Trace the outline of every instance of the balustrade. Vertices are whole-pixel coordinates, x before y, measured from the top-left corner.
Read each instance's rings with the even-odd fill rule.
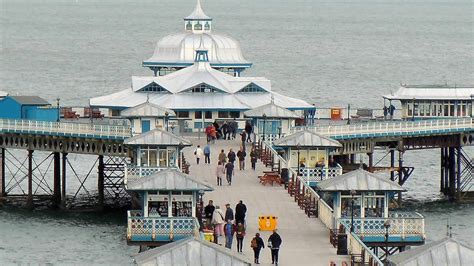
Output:
[[[150,175],[166,169],[170,169],[171,168],[157,167],[147,167],[132,165],[130,164],[125,166],[125,175],[124,182],[126,185],[128,181],[136,180],[141,178],[142,177]]]

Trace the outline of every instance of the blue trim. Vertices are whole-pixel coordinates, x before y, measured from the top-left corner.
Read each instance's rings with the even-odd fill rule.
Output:
[[[198,19],[192,18],[194,19],[188,18],[183,18],[185,22],[186,21],[212,21],[213,19],[214,18],[204,19]]]
[[[422,236],[407,236],[403,238],[400,236],[390,236],[389,234],[388,242],[424,242],[424,240]],[[379,242],[385,242],[385,236],[359,236],[359,237],[364,243]]]
[[[186,67],[191,66],[195,63],[194,62],[186,63],[182,63],[162,62],[149,62],[143,61],[142,64],[143,67],[164,67],[169,66]],[[233,63],[229,64],[219,63],[210,63],[211,67],[233,67],[250,68],[252,65],[252,63],[244,63],[238,64]]]

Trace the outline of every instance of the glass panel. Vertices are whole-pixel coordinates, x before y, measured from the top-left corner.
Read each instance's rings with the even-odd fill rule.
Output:
[[[341,217],[352,217],[352,198],[350,197],[345,197],[341,198]],[[354,217],[360,217],[361,214],[360,207],[361,200],[359,196],[355,196],[357,197],[354,197],[354,214],[353,212]]]
[[[240,112],[238,111],[231,111],[230,113],[230,117],[233,118],[239,118],[240,116]]]
[[[159,166],[161,167],[165,167],[169,166],[167,164],[167,150],[160,149],[159,152]]]
[[[148,151],[145,149],[141,149],[140,153],[142,154],[140,155],[141,161],[141,165],[139,166],[148,166]]]
[[[378,196],[371,196],[367,197],[364,197],[364,207],[365,217],[383,217],[384,215],[384,197]]]
[[[153,167],[157,165],[157,151],[153,149],[149,150],[149,166],[152,166]]]
[[[229,112],[227,111],[219,111],[218,114],[218,118],[229,118]]]
[[[173,167],[176,166],[176,150],[168,150],[168,165],[169,167]]]
[[[202,112],[200,111],[195,111],[195,119],[201,119],[202,117]]]
[[[208,119],[212,119],[212,111],[205,111],[205,118]]]

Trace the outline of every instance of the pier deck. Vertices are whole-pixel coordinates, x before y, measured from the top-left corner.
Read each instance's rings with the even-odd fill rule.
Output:
[[[257,176],[262,175],[262,171],[267,170],[259,160],[256,171],[251,170],[249,154],[251,146],[247,143],[246,167],[244,171],[240,171],[237,164],[232,186],[227,186],[224,179],[224,186],[218,187],[216,181],[215,172],[218,154],[222,148],[227,153],[231,147],[236,153],[240,144],[240,135],[236,140],[218,140],[215,144],[211,144],[211,165],[202,163],[197,165],[192,152],[199,143],[202,148],[205,144],[205,136],[200,140],[196,137],[189,137],[195,146],[184,149],[185,156],[191,164],[190,171],[191,176],[202,179],[213,185],[215,190],[204,195],[205,206],[210,198],[225,211],[225,204],[230,203],[235,212],[235,205],[242,199],[248,210],[246,215],[247,229],[247,234],[244,240],[243,253],[253,261],[253,251],[250,247],[250,241],[258,230],[258,215],[274,215],[278,217],[278,231],[283,241],[280,252],[280,265],[329,265],[330,261],[335,261],[339,266],[343,260],[349,262],[349,256],[336,256],[336,250],[329,242],[329,232],[322,222],[316,218],[308,218],[282,186],[264,186],[259,183]],[[260,263],[264,265],[271,263],[270,249],[264,248],[260,256]],[[261,234],[266,244],[271,232],[262,231]],[[226,240],[222,236],[219,240],[219,244],[224,244]],[[236,241],[234,237],[233,250],[236,250]]]

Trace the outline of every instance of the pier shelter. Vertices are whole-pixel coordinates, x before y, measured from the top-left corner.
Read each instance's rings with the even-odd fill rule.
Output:
[[[177,169],[167,169],[133,180],[125,180],[126,189],[140,204],[140,210],[130,210],[127,214],[127,240],[130,245],[141,245],[154,246],[173,241],[179,240],[187,237],[200,236],[196,209],[199,198],[206,191],[213,191],[212,187],[204,183],[193,178]]]
[[[169,168],[182,169],[182,159],[180,155],[183,148],[192,145],[190,141],[175,135],[167,131],[160,129],[155,129],[125,140],[124,143],[129,149],[131,163],[126,165],[125,170],[125,180],[134,180],[157,172]]]
[[[59,116],[59,102],[57,106],[53,106],[47,101],[40,97],[36,96],[8,96],[10,95],[0,98],[0,118],[7,119],[22,119],[29,120],[52,121],[58,121],[60,117]]]
[[[399,101],[401,104],[401,113],[402,119],[421,119],[444,118],[454,118],[473,117],[474,113],[474,86],[451,86],[447,85],[403,85],[394,93],[383,96],[384,100],[384,114],[386,118],[391,116],[391,111],[393,107],[392,101]]]
[[[145,133],[156,128],[163,129],[168,131],[169,127],[169,120],[175,118],[176,116],[175,112],[171,110],[158,106],[149,102],[145,102],[136,106],[125,109],[120,113],[122,117],[130,120],[133,135]]]
[[[333,227],[335,231],[341,230],[337,228],[344,228],[347,233],[353,233],[377,255],[381,249],[384,257],[388,254],[392,254],[396,251],[403,251],[406,246],[421,245],[425,242],[424,223],[424,218],[421,214],[414,212],[389,212],[391,195],[396,192],[407,191],[395,182],[364,170],[358,169],[336,177],[319,182],[316,186],[316,189],[333,210]]]
[[[311,186],[315,186],[319,182],[342,174],[343,169],[342,166],[335,162],[330,154],[343,145],[337,141],[308,130],[302,130],[281,138],[274,141],[273,145],[279,148],[283,148],[284,152],[283,157],[288,161],[288,167],[293,168],[302,177],[305,182]]]
[[[281,106],[275,104],[272,99],[272,102],[255,108],[244,112],[244,116],[247,118],[251,118],[254,131],[254,133],[260,136],[263,141],[272,141],[288,134],[291,128],[295,126],[295,120],[302,117],[293,111],[287,109]]]

